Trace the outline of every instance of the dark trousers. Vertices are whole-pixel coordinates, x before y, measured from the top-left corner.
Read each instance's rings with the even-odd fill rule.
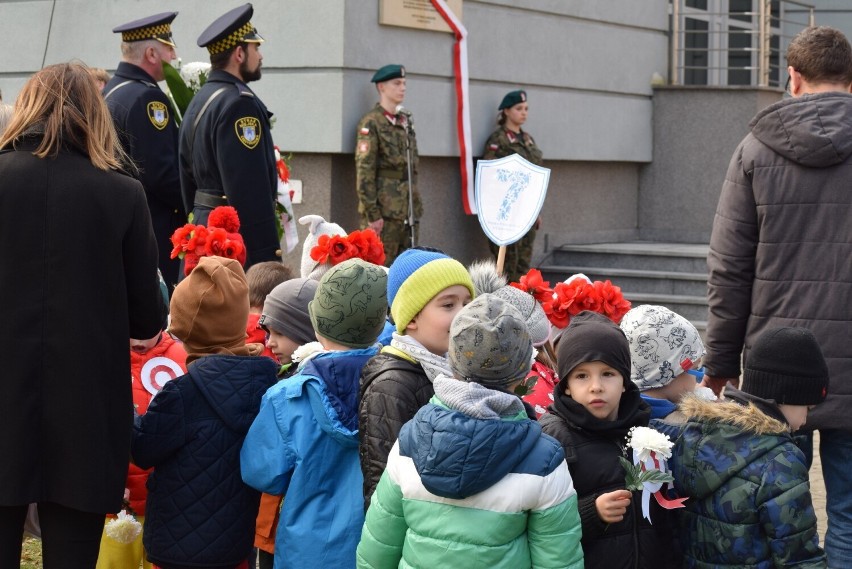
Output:
[[[105,514],[97,514],[79,511],[51,503],[39,503],[38,508],[39,518],[42,534],[43,569],[92,569],[96,567]],[[0,506],[0,569],[19,569],[20,563],[23,528],[28,506]]]

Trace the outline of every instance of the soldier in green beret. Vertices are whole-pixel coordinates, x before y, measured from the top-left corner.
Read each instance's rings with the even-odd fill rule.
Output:
[[[509,93],[504,97],[499,107],[498,125],[486,142],[483,159],[490,160],[509,156],[516,153],[533,164],[542,165],[543,161],[542,152],[537,146],[532,136],[521,128],[527,119],[528,107],[526,91],[517,90]],[[514,244],[507,246],[503,274],[512,282],[517,282],[529,269],[536,232],[540,226],[541,221],[540,216],[529,232]],[[496,257],[500,247],[489,242],[490,249]]]
[[[402,105],[406,90],[406,74],[404,66],[392,64],[380,68],[370,80],[376,85],[380,101],[358,123],[355,158],[356,166],[356,184],[362,228],[371,228],[379,234],[384,245],[386,257],[386,266],[390,265],[400,252],[414,245],[412,235],[415,241],[419,219],[422,215],[422,203],[416,187],[418,160],[417,144],[411,115]]]

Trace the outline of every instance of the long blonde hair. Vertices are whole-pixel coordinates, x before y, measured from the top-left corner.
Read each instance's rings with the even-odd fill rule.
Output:
[[[12,118],[0,138],[0,148],[16,145],[16,140],[29,132],[39,133],[43,138],[33,154],[40,158],[55,157],[63,146],[73,148],[87,155],[94,166],[100,170],[119,169],[126,157],[116,134],[110,114],[95,84],[88,67],[79,62],[68,62],[49,66],[35,73],[26,83],[18,96]]]

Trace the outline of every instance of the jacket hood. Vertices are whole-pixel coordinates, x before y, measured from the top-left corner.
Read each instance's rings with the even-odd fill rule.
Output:
[[[527,419],[526,412],[520,412],[510,419],[477,419],[445,407],[436,396],[431,403],[420,409],[412,420],[403,426],[399,439],[400,454],[411,458],[425,488],[431,493],[445,498],[462,499],[480,492],[494,485],[511,472],[517,472],[521,463],[539,462],[548,466],[553,460],[563,461],[563,453],[542,452],[540,457],[536,456],[542,449],[538,443],[542,438],[540,425]]]
[[[346,440],[354,439],[357,445],[358,429],[358,416],[359,386],[362,368],[377,352],[377,348],[369,348],[323,353],[309,359],[299,371],[299,375],[317,377],[324,386],[325,398],[321,416],[317,416],[320,427],[327,433],[335,437],[342,437]],[[317,415],[319,410],[315,408]]]
[[[756,115],[750,124],[752,134],[760,141],[785,158],[804,166],[821,168],[841,163],[852,154],[852,93],[830,92],[783,100],[768,107]]]
[[[686,418],[686,423],[675,447],[676,456],[670,463],[676,483],[688,495],[701,499],[712,493],[756,460],[786,441],[791,441],[787,424],[758,409],[757,402],[738,396],[743,392],[729,393],[726,388],[726,401],[709,401],[692,396],[685,397],[679,408]]]
[[[241,356],[210,355],[199,358],[188,366],[188,374],[202,395],[223,422],[231,429],[239,433],[247,433],[259,410],[261,398],[264,394],[276,381],[277,366],[268,358]]]

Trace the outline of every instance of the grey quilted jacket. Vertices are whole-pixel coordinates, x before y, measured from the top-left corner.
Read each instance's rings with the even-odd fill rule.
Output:
[[[750,123],[751,132],[743,139],[731,159],[714,220],[708,260],[710,313],[708,323],[706,368],[711,375],[734,378],[740,374],[740,353],[746,361],[749,349],[763,330],[779,326],[800,326],[809,328],[818,338],[829,365],[831,378],[828,399],[810,414],[807,425],[817,428],[839,428],[852,430],[852,414],[842,411],[852,406],[852,95],[833,91],[780,101],[761,111]]]

